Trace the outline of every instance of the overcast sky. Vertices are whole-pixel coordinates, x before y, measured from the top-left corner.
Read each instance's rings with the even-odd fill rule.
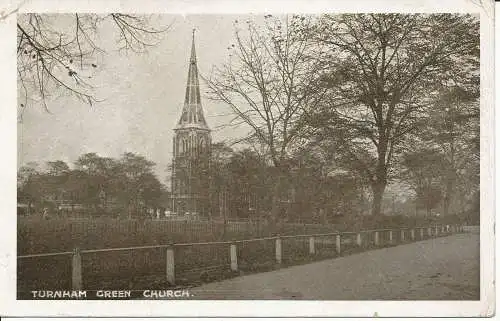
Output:
[[[140,154],[157,163],[156,171],[163,182],[167,174],[166,169],[171,160],[173,128],[180,115],[187,78],[192,33],[192,29],[196,28],[196,44],[199,72],[207,76],[213,66],[223,63],[228,57],[227,47],[231,44],[233,37],[233,20],[238,19],[249,19],[245,17],[205,15],[201,16],[170,16],[162,16],[163,25],[173,23],[171,29],[157,46],[148,49],[148,53],[141,54],[118,52],[114,35],[109,29],[100,33],[101,42],[107,53],[99,61],[99,67],[93,79],[97,97],[105,100],[92,107],[71,97],[62,97],[49,103],[50,114],[39,108],[30,108],[25,111],[22,124],[18,124],[19,148],[18,165],[34,161],[42,164],[50,160],[62,160],[72,164],[80,154],[91,152],[95,152],[102,156],[118,157],[126,151]],[[213,142],[236,138],[245,134],[248,130],[244,128],[216,129],[231,119],[228,108],[221,103],[209,101],[203,96],[202,101],[208,124],[213,130]],[[206,90],[200,78],[203,95]]]

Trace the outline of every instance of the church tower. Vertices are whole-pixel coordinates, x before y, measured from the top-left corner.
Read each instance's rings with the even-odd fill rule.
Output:
[[[183,215],[186,213],[195,213],[201,216],[207,216],[209,209],[209,199],[208,195],[209,185],[209,179],[208,174],[211,143],[211,132],[206,122],[202,108],[198,74],[196,54],[193,29],[191,53],[189,64],[187,83],[183,108],[180,119],[174,129],[173,146],[172,175],[172,210],[179,215]]]

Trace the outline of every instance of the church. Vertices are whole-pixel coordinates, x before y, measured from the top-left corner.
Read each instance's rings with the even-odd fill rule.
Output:
[[[210,215],[210,200],[209,196],[210,182],[209,176],[211,145],[211,131],[205,119],[201,100],[195,43],[193,29],[192,43],[184,101],[181,115],[174,129],[173,142],[173,151],[171,184],[172,194],[171,192],[172,211],[178,215],[190,215],[194,217],[205,217]]]

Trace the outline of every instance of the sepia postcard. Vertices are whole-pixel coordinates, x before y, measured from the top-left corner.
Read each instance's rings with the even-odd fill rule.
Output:
[[[161,5],[157,2],[41,1],[13,1],[0,9],[2,49],[0,58],[3,107],[0,127],[5,141],[2,163],[2,184],[1,307],[1,316],[234,317],[487,317],[495,314],[494,267],[493,108],[493,1],[483,0],[426,2],[410,1],[174,1]]]

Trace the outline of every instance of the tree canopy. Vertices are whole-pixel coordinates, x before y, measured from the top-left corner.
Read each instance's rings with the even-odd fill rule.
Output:
[[[479,20],[470,15],[448,14],[344,14],[340,15],[324,15],[310,31],[319,43],[329,48],[324,61],[325,68],[320,84],[328,89],[328,98],[317,113],[312,117],[314,125],[325,139],[336,141],[339,148],[344,150],[371,184],[374,198],[372,213],[378,216],[383,194],[393,168],[395,155],[400,154],[407,135],[420,128],[442,87],[457,86],[478,88],[479,60]]]
[[[154,163],[139,155],[132,153],[124,153],[120,159],[99,156],[95,153],[82,154],[75,162],[74,168],[70,169],[69,165],[60,160],[47,162],[47,170],[40,170],[31,165],[21,167],[18,172],[18,197],[20,201],[29,203],[38,208],[49,207],[55,210],[62,208],[81,211],[98,215],[120,215],[129,217],[144,216],[146,208],[165,207],[163,199],[166,190],[154,173]]]

